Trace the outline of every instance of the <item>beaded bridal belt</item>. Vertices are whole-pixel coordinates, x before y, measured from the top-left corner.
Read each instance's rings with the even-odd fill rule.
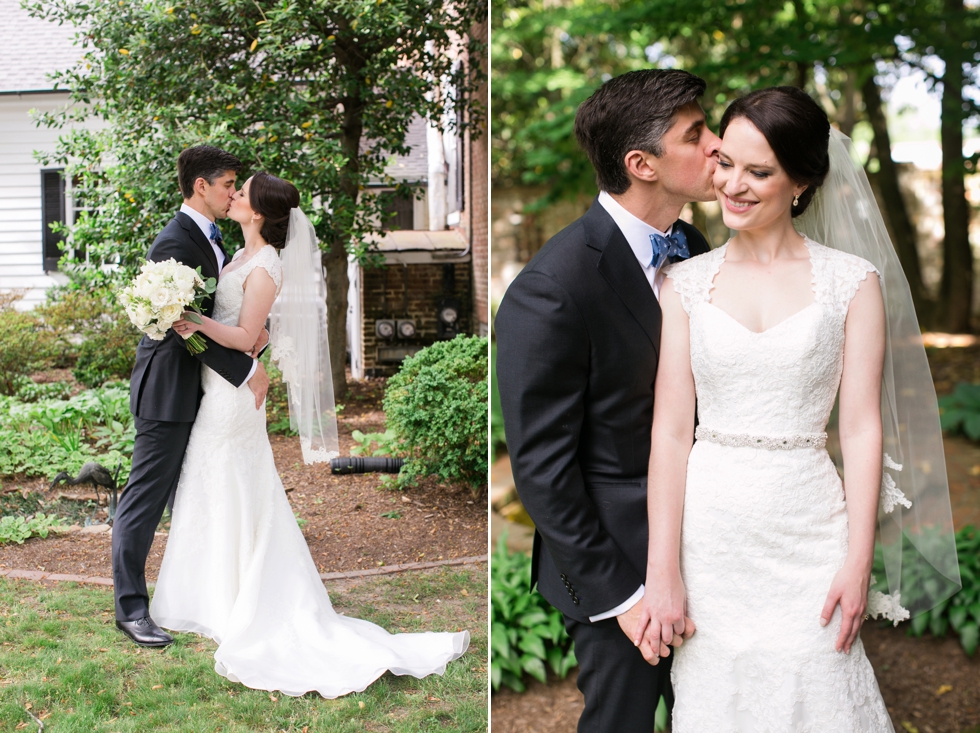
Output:
[[[771,450],[784,450],[803,448],[824,448],[827,441],[827,432],[810,433],[782,436],[769,436],[738,433],[727,433],[709,429],[700,425],[696,428],[695,437],[699,440],[703,440],[731,447],[750,447]]]

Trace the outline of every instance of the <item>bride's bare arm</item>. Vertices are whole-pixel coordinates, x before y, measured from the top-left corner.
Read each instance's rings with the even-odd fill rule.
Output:
[[[685,620],[686,592],[681,578],[679,561],[681,528],[688,457],[693,444],[695,405],[695,387],[690,361],[689,319],[670,281],[665,279],[661,292],[663,319],[655,393],[648,482],[649,549],[643,609],[638,629],[646,631],[645,641],[661,640],[668,645],[674,636],[689,637],[693,629],[689,620]]]
[[[208,317],[201,317],[203,324],[199,325],[184,320],[174,323],[179,333],[189,333],[199,331],[223,346],[245,352],[251,351],[259,338],[276,296],[276,284],[264,267],[256,267],[247,276],[244,286],[245,292],[237,326],[224,325]],[[179,327],[186,327],[182,332]]]
[[[874,273],[869,273],[850,304],[845,325],[844,357],[840,391],[839,429],[844,468],[844,485],[848,519],[848,551],[845,563],[834,579],[821,614],[821,624],[828,623],[837,605],[842,609],[842,627],[834,648],[848,653],[859,631],[865,610],[872,563],[882,467],[882,435],[880,398],[885,342],[885,318],[880,285]]]

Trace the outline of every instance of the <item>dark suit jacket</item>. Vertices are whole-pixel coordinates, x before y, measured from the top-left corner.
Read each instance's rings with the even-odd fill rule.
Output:
[[[195,358],[187,350],[183,339],[171,329],[160,342],[144,336],[138,346],[135,366],[131,378],[131,412],[139,418],[169,422],[191,422],[195,419],[201,396],[200,367],[202,362],[213,369],[236,387],[245,382],[254,361],[245,353],[226,348],[204,337],[209,347]],[[201,267],[201,274],[205,279],[219,276],[218,265],[211,245],[196,223],[184,213],[178,212],[157,237],[150,248],[147,260],[160,261],[172,258],[192,268]],[[214,310],[213,297],[206,300],[202,309],[209,317]]]
[[[631,248],[610,215],[596,201],[587,213],[549,241],[508,288],[494,321],[497,347],[496,369],[510,457],[519,496],[536,526],[532,578],[546,599],[569,617],[584,622],[625,602],[645,580],[648,524],[646,502],[646,483],[662,313],[658,302]],[[706,240],[695,228],[682,222],[692,256],[709,250]]]

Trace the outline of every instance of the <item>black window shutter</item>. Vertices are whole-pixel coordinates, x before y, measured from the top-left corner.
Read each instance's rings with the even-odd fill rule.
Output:
[[[63,176],[63,169],[41,170],[42,196],[42,223],[43,267],[44,271],[56,271],[62,254],[61,245],[65,239],[62,234],[52,231],[50,224],[57,222],[64,224],[66,220],[65,203],[65,184]]]

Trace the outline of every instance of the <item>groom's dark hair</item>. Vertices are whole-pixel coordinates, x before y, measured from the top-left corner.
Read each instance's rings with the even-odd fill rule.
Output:
[[[217,147],[206,145],[199,145],[185,149],[179,156],[177,162],[179,183],[182,195],[186,199],[192,198],[194,190],[194,182],[199,178],[203,178],[212,186],[216,179],[228,171],[239,172],[243,166],[240,160],[235,156]]]
[[[624,194],[631,185],[624,161],[627,151],[641,150],[659,157],[663,155],[662,137],[673,125],[678,109],[697,100],[705,91],[706,81],[686,71],[653,69],[629,72],[613,78],[602,85],[577,109],[574,134],[595,169],[599,189],[614,194]]]

